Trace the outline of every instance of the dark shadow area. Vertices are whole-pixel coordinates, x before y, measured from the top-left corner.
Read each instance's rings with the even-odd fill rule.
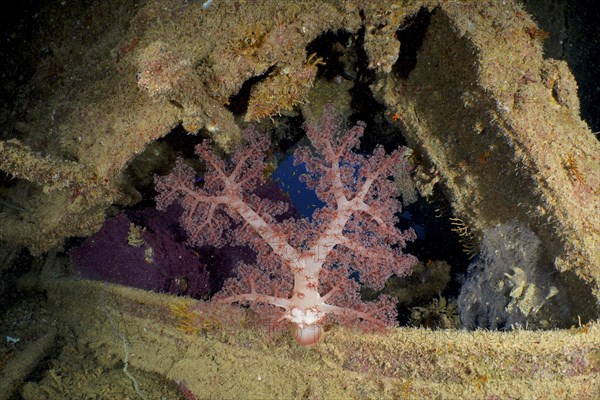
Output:
[[[407,79],[411,71],[415,68],[417,61],[417,53],[421,46],[430,23],[432,13],[423,8],[418,13],[406,19],[404,23],[396,30],[396,38],[401,42],[400,52],[397,60],[393,67],[392,72],[402,79]]]
[[[246,80],[243,84],[239,91],[235,94],[229,97],[229,104],[225,107],[237,117],[243,116],[247,112],[250,94],[252,87],[258,83],[265,80],[271,72],[272,73],[276,68],[276,66],[270,66],[263,74],[256,76],[252,77]]]

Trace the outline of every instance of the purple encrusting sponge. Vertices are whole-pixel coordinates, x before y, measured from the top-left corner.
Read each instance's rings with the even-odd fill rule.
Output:
[[[83,278],[104,281],[147,290],[201,298],[210,292],[208,271],[200,262],[198,255],[183,243],[180,232],[176,231],[176,225],[167,223],[171,218],[165,218],[165,214],[153,209],[146,209],[128,214],[122,213],[107,220],[98,232],[84,241],[80,246],[72,249],[69,253],[75,271]]]

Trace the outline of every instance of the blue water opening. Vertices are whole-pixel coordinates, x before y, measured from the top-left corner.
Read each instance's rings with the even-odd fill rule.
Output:
[[[273,179],[283,191],[287,193],[294,206],[300,215],[310,218],[315,210],[324,207],[325,203],[318,198],[312,189],[308,188],[305,183],[301,181],[301,176],[307,173],[304,163],[294,166],[294,155],[290,155],[281,161],[273,173]]]

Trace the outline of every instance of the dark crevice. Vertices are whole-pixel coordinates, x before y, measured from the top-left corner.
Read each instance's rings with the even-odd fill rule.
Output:
[[[274,71],[277,66],[273,65],[266,70],[263,74],[256,76],[250,78],[245,81],[239,91],[229,97],[229,104],[225,107],[236,116],[241,116],[245,114],[248,108],[249,99],[251,90],[253,86],[262,81],[266,79],[268,75]]]
[[[352,80],[355,78],[352,67],[354,63],[352,51],[355,41],[353,33],[345,30],[340,30],[336,31],[328,31],[322,34],[306,46],[306,52],[309,56],[314,54],[324,62],[318,66],[318,78],[323,78],[329,80],[335,79],[339,77],[343,79]]]
[[[417,53],[421,46],[430,23],[432,13],[423,7],[419,12],[407,18],[401,26],[396,30],[396,38],[400,41],[401,45],[400,52],[397,60],[392,69],[393,73],[400,78],[407,79],[411,71],[415,68],[417,61]]]

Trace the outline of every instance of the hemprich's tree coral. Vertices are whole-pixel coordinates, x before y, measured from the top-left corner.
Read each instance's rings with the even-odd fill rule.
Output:
[[[217,246],[234,243],[249,245],[257,252],[256,265],[238,264],[235,276],[227,281],[215,298],[217,302],[248,304],[263,317],[277,323],[288,321],[294,324],[294,336],[301,345],[312,345],[320,340],[323,325],[328,319],[359,325],[367,329],[382,329],[396,324],[396,308],[393,299],[383,296],[376,302],[361,301],[358,281],[380,290],[391,275],[406,276],[417,261],[415,257],[401,252],[407,242],[417,238],[413,230],[398,230],[396,213],[401,210],[397,186],[390,178],[398,166],[403,164],[404,147],[389,154],[379,145],[369,157],[355,152],[365,127],[362,122],[340,135],[340,121],[331,105],[324,113],[320,127],[306,125],[305,130],[314,148],[301,147],[294,154],[296,164],[304,163],[307,172],[301,178],[326,205],[314,212],[311,218],[291,218],[278,222],[275,217],[286,211],[287,204],[257,197],[254,190],[264,181],[265,151],[269,146],[268,139],[251,128],[246,131],[247,146],[239,147],[228,164],[211,151],[211,142],[205,141],[196,147],[196,154],[207,163],[202,187],[196,186],[195,171],[179,159],[173,172],[166,176],[156,178],[157,208],[163,209],[178,200],[185,209],[180,221],[188,232],[190,245],[210,244]],[[270,304],[284,311],[276,314]]]

